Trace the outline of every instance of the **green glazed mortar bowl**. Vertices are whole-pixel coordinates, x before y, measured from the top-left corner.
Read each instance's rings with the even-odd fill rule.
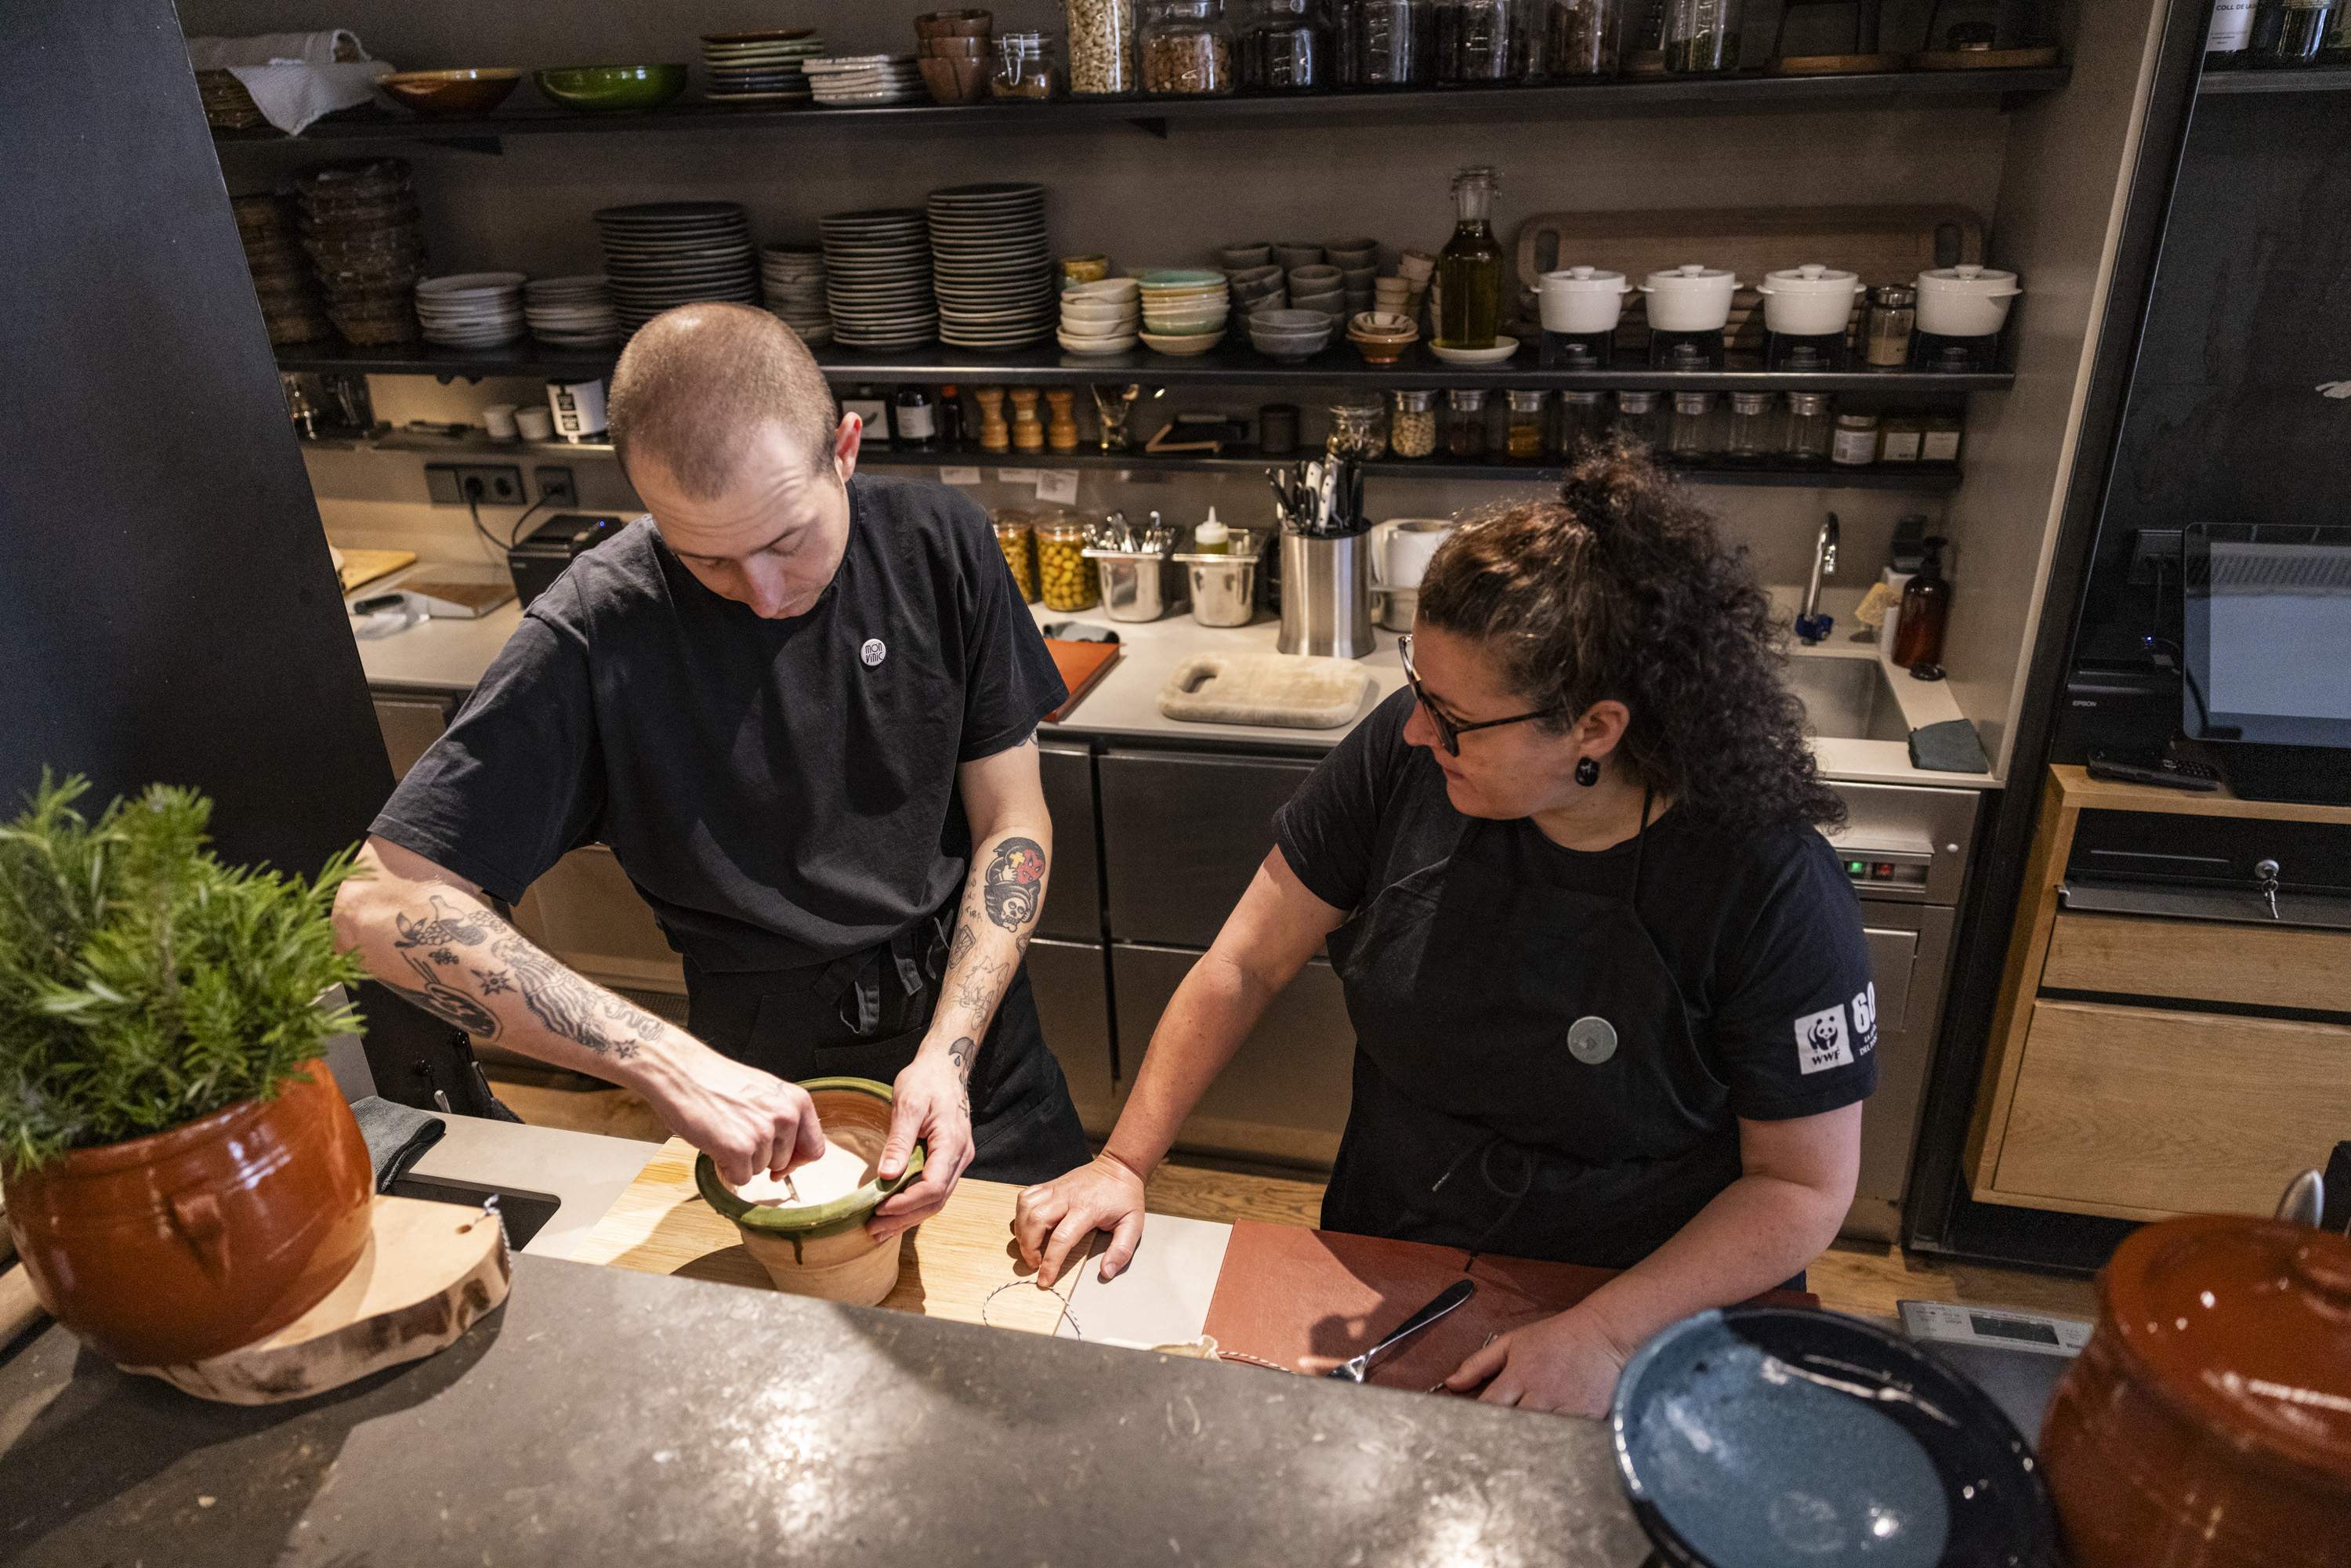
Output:
[[[688,83],[688,67],[682,63],[646,65],[568,66],[538,69],[534,79],[541,93],[569,110],[584,112],[616,112],[650,110],[664,106],[683,93]]]
[[[699,1193],[716,1212],[746,1228],[809,1239],[835,1235],[863,1225],[882,1202],[918,1179],[925,1165],[926,1147],[918,1141],[899,1177],[890,1181],[870,1180],[852,1194],[825,1204],[789,1209],[747,1202],[724,1183],[707,1154],[697,1155],[695,1179]],[[799,1085],[820,1103],[829,1095],[860,1096],[877,1104],[885,1133],[893,1095],[890,1087],[876,1081],[853,1077],[828,1077],[805,1081]]]

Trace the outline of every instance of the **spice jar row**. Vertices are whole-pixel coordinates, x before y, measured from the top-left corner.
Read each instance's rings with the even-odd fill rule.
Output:
[[[1597,440],[1620,434],[1646,443],[1678,466],[1759,467],[1957,464],[1964,430],[1958,412],[1838,412],[1834,397],[1825,393],[1596,392],[1511,389],[1492,399],[1485,389],[1459,388],[1447,391],[1400,390],[1391,392],[1385,451],[1396,459],[1525,462],[1571,459]]]

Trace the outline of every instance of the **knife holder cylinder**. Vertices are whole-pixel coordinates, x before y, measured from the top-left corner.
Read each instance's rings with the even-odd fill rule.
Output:
[[[1279,652],[1354,659],[1371,653],[1375,644],[1371,601],[1369,534],[1364,532],[1320,538],[1285,532],[1280,540],[1280,626],[1277,644]]]

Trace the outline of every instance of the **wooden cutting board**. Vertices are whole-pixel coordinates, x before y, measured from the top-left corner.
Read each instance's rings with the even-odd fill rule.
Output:
[[[415,551],[353,549],[341,550],[342,561],[340,575],[341,591],[347,596],[365,585],[414,563],[418,558]]]
[[[1336,728],[1353,722],[1375,684],[1371,673],[1359,663],[1344,659],[1273,653],[1220,654],[1198,655],[1178,664],[1161,690],[1157,705],[1164,716],[1181,721],[1311,728]]]
[[[1242,1220],[1233,1227],[1204,1328],[1222,1349],[1316,1375],[1362,1352],[1464,1274],[1465,1251],[1424,1244]],[[1614,1271],[1564,1263],[1482,1256],[1467,1271],[1479,1287],[1474,1298],[1374,1365],[1369,1381],[1381,1386],[1426,1392],[1495,1335],[1564,1311],[1614,1277]],[[1817,1296],[1773,1291],[1759,1299],[1771,1304],[1818,1308]]]
[[[945,1208],[910,1235],[902,1254],[900,1279],[883,1308],[1050,1335],[1061,1322],[1062,1296],[1035,1288],[1032,1271],[1020,1264],[1010,1233],[1019,1186],[966,1178],[956,1186]],[[662,1145],[603,1218],[569,1249],[572,1260],[768,1290],[775,1289],[763,1268],[744,1249],[735,1223],[714,1212],[695,1189],[693,1147],[675,1138]]]
[[[1085,695],[1102,681],[1122,654],[1121,644],[1073,641],[1048,638],[1045,644],[1055,663],[1069,693],[1067,699],[1047,716],[1050,722],[1063,722]]]

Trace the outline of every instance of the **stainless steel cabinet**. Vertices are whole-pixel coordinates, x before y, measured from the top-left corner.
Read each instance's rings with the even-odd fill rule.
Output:
[[[1941,1011],[1955,911],[1939,905],[1907,906],[1866,899],[1861,905],[1877,1003],[1879,1084],[1863,1112],[1861,1170],[1844,1233],[1888,1242],[1898,1239],[1901,1209]]]
[[[1179,1134],[1177,1147],[1187,1151],[1327,1167],[1336,1152],[1350,1104],[1354,1039],[1345,1010],[1341,982],[1326,961],[1311,961],[1272,1003],[1259,1026],[1208,1091]],[[1119,1094],[1122,1105],[1160,1015],[1200,955],[1193,950],[1120,943],[1111,948],[1122,1076]]]
[[[1106,950],[1101,943],[1072,943],[1040,938],[1031,943],[1025,960],[1046,1042],[1059,1061],[1086,1132],[1096,1138],[1106,1138],[1119,1108],[1111,1028]]]
[[[1273,843],[1272,816],[1313,768],[1310,761],[1187,753],[1111,750],[1099,758],[1108,928],[1116,939],[1206,947],[1214,937]]]
[[[1053,827],[1052,860],[1047,897],[1036,931],[1038,936],[1098,943],[1102,936],[1102,884],[1095,806],[1093,758],[1089,747],[1067,743],[1048,743],[1041,747],[1040,773],[1044,795]]]

